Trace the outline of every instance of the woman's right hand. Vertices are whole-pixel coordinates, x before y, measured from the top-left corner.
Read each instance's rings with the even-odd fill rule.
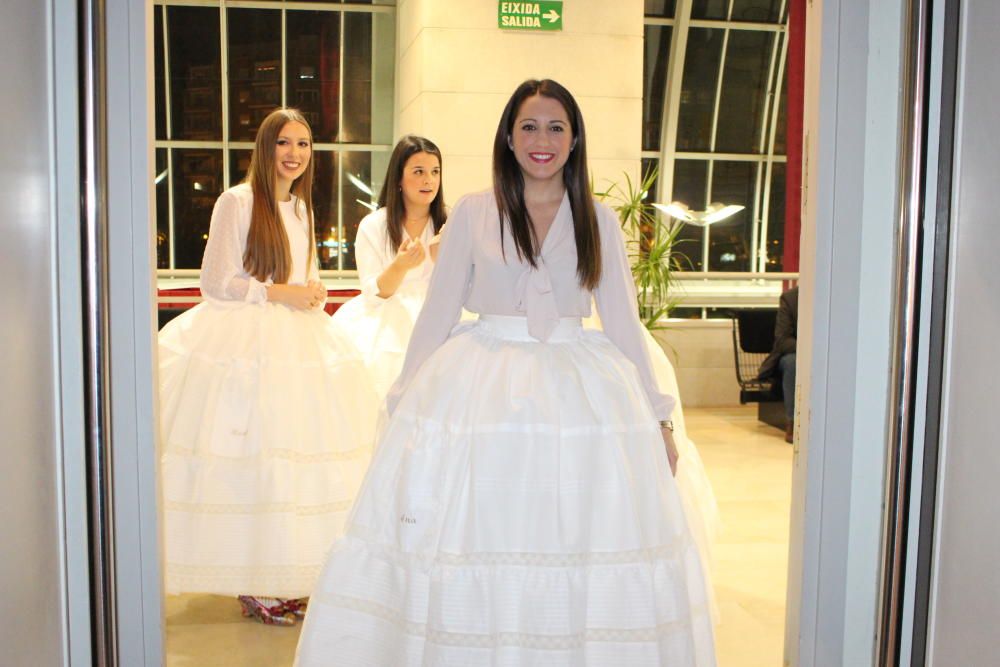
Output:
[[[267,298],[269,302],[282,304],[297,310],[307,310],[315,308],[321,298],[325,296],[325,290],[320,283],[314,282],[307,285],[274,284],[267,287]]]
[[[419,240],[405,239],[400,246],[395,258],[393,262],[403,270],[408,271],[419,266],[423,261],[427,251]]]

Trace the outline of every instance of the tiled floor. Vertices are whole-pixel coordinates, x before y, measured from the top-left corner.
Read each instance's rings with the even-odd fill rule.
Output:
[[[757,422],[754,407],[686,410],[687,427],[702,456],[717,495],[723,524],[715,551],[714,582],[720,610],[720,623],[716,631],[719,667],[780,667],[782,658],[792,447],[784,443],[780,431]],[[241,617],[237,601],[232,598],[190,595],[167,598],[167,667],[282,667],[291,665],[300,628],[266,627]]]

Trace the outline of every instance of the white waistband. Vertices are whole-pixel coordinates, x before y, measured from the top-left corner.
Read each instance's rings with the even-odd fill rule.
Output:
[[[533,342],[540,342],[528,332],[528,317],[520,316],[486,315],[481,314],[478,317],[478,324],[493,334],[501,338],[520,341]],[[581,318],[570,317],[561,319],[546,342],[558,342],[574,340],[578,338],[582,330],[582,323]]]

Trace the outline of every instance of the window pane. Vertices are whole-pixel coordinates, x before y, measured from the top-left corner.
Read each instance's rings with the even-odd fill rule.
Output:
[[[707,182],[709,162],[700,160],[675,160],[674,172],[673,193],[670,199],[685,204],[691,209],[697,211],[706,209]],[[699,271],[704,269],[702,254],[704,242],[704,232],[702,228],[692,225],[684,225],[678,236],[677,252],[685,258],[681,260],[687,270]]]
[[[163,7],[157,6],[154,10],[154,79],[155,101],[154,107],[155,125],[155,139],[167,139],[165,96],[166,91],[165,68],[165,60],[163,34]]]
[[[352,12],[345,14],[345,28],[343,44],[344,54],[344,109],[341,141],[353,143],[371,143],[372,85],[372,14]]]
[[[785,240],[786,198],[786,165],[782,163],[775,163],[772,168],[771,190],[769,199],[770,203],[767,219],[767,260],[764,270],[779,272],[783,271],[783,252]]]
[[[155,149],[155,175],[154,179],[155,197],[156,243],[156,252],[157,268],[170,268],[169,257],[169,200],[167,162],[167,149]]]
[[[775,126],[775,139],[774,150],[777,155],[785,155],[787,148],[787,96],[788,86],[787,67],[781,83],[781,88],[777,120]]]
[[[361,221],[372,209],[365,205],[372,198],[358,186],[355,181],[365,184],[372,183],[371,170],[371,154],[367,152],[346,152],[341,155],[343,162],[343,180],[341,184],[343,191],[343,236],[346,244],[342,268],[356,270],[356,262],[354,248],[358,227]]]
[[[314,151],[313,158],[315,166],[313,194],[315,234],[318,246],[317,255],[321,269],[338,269],[340,256],[343,250],[343,242],[338,231],[338,200],[337,166],[339,154],[331,151]]]
[[[222,150],[172,149],[173,159],[174,219],[175,247],[175,268],[200,268],[209,229],[212,210],[215,202],[222,190]]]
[[[274,10],[244,9],[229,9],[227,15],[229,71],[229,100],[230,116],[229,125],[230,139],[236,141],[253,141],[258,127],[266,116],[281,104],[281,12]]]
[[[723,152],[754,153],[761,152],[760,140],[767,97],[767,80],[775,37],[775,33],[749,30],[735,30],[730,33],[723,78],[717,134],[716,150]]]
[[[172,139],[222,141],[221,104],[221,80],[219,10],[215,8],[164,6],[167,18],[170,79],[170,107],[172,123]]]
[[[655,169],[659,170],[659,159],[655,158],[643,158],[641,161],[641,167],[640,178],[645,178],[645,176]],[[660,202],[658,191],[660,178],[657,172],[657,176],[652,183],[647,197],[647,201],[652,202]]]
[[[672,30],[670,26],[646,25],[644,46],[645,47],[643,80],[644,84],[643,109],[643,129],[642,150],[659,150],[666,91],[667,68],[669,57]]]
[[[708,151],[711,147],[711,134],[712,120],[724,31],[720,29],[690,28],[684,66],[678,123],[677,151]]]
[[[738,21],[765,23],[775,23],[782,19],[780,15],[782,0],[734,0],[732,19]]]
[[[711,198],[712,203],[718,202],[727,205],[736,204],[745,206],[744,210],[710,227],[709,259],[709,270],[726,271],[751,271],[750,260],[751,252],[753,210],[757,163],[717,161],[714,165]]]
[[[670,18],[674,17],[676,0],[645,0],[645,16],[661,18]]]
[[[691,14],[691,18],[698,19],[725,19],[727,15],[729,0],[693,0]]]
[[[340,32],[341,14],[337,12],[299,11],[289,11],[286,16],[288,65],[287,80],[287,103],[302,111],[312,127],[316,143],[331,143],[339,141]]]
[[[243,182],[248,172],[252,151],[248,149],[235,149],[230,151],[230,187],[231,187]]]

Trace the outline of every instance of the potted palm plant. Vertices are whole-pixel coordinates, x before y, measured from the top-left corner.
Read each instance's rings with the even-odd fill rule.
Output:
[[[624,173],[624,183],[612,183],[604,192],[595,192],[595,196],[606,203],[617,213],[626,238],[627,250],[636,287],[639,312],[644,325],[651,331],[665,327],[664,321],[676,304],[676,299],[670,294],[674,283],[673,271],[682,269],[686,259],[676,248],[682,224],[668,217],[664,219],[653,206],[649,194],[656,181],[658,170],[654,167],[648,170],[639,182],[634,182],[628,173]]]

